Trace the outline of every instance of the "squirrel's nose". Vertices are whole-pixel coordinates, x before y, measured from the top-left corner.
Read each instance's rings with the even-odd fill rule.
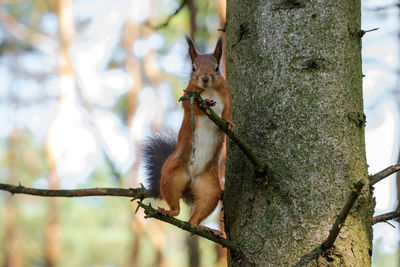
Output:
[[[203,82],[206,83],[210,80],[209,79],[208,76],[203,76],[202,79]]]

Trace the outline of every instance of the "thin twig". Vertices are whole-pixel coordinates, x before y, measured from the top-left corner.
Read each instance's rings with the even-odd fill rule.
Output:
[[[55,51],[57,50],[58,44],[51,38],[39,32],[35,31],[21,23],[13,16],[8,12],[6,8],[5,8],[0,5],[0,16],[2,19],[2,23],[6,24],[4,29],[11,35],[15,38],[23,42],[27,43],[38,50],[43,52],[52,56],[55,55]]]
[[[183,96],[178,100],[183,101],[190,100],[190,97],[194,97],[194,100],[201,111],[206,115],[238,146],[252,163],[254,165],[256,173],[258,177],[263,177],[267,178],[270,177],[271,173],[268,167],[264,164],[244,141],[238,136],[233,132],[228,129],[228,125],[226,121],[216,114],[210,106],[204,101],[200,95],[202,91],[184,91],[190,96]]]
[[[326,251],[332,247],[348,215],[356,200],[360,194],[363,187],[365,183],[364,181],[358,181],[354,186],[344,206],[339,214],[338,214],[326,240],[320,245],[307,254],[300,258],[300,261],[294,266],[297,267],[307,266],[308,263],[319,256],[322,252]]]
[[[361,38],[362,37],[366,34],[364,33],[366,33],[379,30],[379,28],[372,28],[374,29],[366,30],[360,30],[359,34]]]
[[[136,199],[143,199],[149,197],[149,195],[147,191],[144,187],[140,188],[132,188],[128,189],[118,188],[89,188],[85,189],[63,190],[58,190],[38,189],[26,187],[20,185],[16,186],[7,184],[0,183],[0,190],[7,191],[13,194],[26,194],[38,196],[49,197],[75,197],[98,196],[111,196],[130,197]]]
[[[383,222],[389,225],[393,228],[396,229],[396,227],[391,223],[387,221],[385,221]]]
[[[142,200],[150,197],[147,189],[142,186],[141,188],[131,188],[127,189],[121,188],[92,188],[76,189],[60,190],[40,189],[27,187],[20,185],[17,186],[9,184],[0,183],[0,190],[9,192],[12,194],[25,194],[38,196],[49,197],[77,197],[100,196],[108,196],[131,197],[134,199],[140,199]],[[221,192],[221,201],[223,197],[224,189]]]
[[[375,31],[379,30],[381,28],[377,27],[375,28],[374,28],[367,30],[363,30],[364,33]]]
[[[385,178],[396,172],[400,171],[400,164],[395,164],[397,165],[393,165],[375,174],[369,177],[370,181],[370,186],[372,186],[376,183]]]
[[[154,28],[156,30],[158,30],[167,26],[168,26],[169,23],[171,19],[179,13],[187,3],[187,0],[183,0],[180,5],[175,11],[175,12],[170,15],[165,21],[165,22],[158,25],[151,28]]]
[[[366,7],[362,8],[366,11],[374,12],[381,11],[387,11],[385,10],[390,9],[394,7],[400,7],[400,3],[393,3],[395,4],[390,4],[385,6],[375,7],[377,8]]]
[[[373,224],[379,223],[382,222],[386,222],[386,221],[395,219],[400,217],[400,210],[396,210],[398,211],[395,211],[379,215],[373,217]]]
[[[194,98],[192,97],[191,96],[189,101],[190,103],[190,111],[191,125],[191,129],[192,147],[192,153],[190,165],[193,165],[195,160],[195,154],[196,150],[195,143],[195,121],[194,108],[193,103],[194,105]]]
[[[144,209],[145,214],[145,218],[154,218],[168,223],[176,226],[193,234],[201,236],[207,239],[219,244],[224,247],[228,248],[232,251],[238,251],[238,247],[234,243],[233,241],[221,237],[214,234],[210,231],[196,227],[189,223],[175,218],[171,216],[165,215],[157,210],[151,207],[151,204],[147,205],[141,202],[137,202],[139,206]]]

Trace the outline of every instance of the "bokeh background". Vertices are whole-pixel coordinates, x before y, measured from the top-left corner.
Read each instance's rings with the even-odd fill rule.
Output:
[[[28,1],[0,1],[0,182],[43,188],[139,187],[144,177],[138,146],[145,137],[155,131],[166,129],[178,131],[183,115],[177,100],[188,82],[190,66],[184,34],[192,35],[200,52],[212,51],[225,23],[225,0],[44,0]],[[140,209],[135,215],[136,205],[127,198],[109,197],[96,197],[65,199],[51,199],[0,192],[0,265],[13,267],[28,266],[226,266],[226,251],[212,243],[155,220],[145,220]],[[366,138],[369,173],[373,174],[399,160],[400,70],[399,66],[400,20],[400,5],[398,1],[376,0],[362,0],[362,29],[380,29],[366,33],[363,39],[363,60],[365,112],[367,117]],[[400,246],[399,222],[392,221],[374,225],[373,266],[400,267]],[[394,175],[375,185],[376,215],[398,209],[400,180]],[[205,222],[209,227],[219,228],[219,209]],[[189,217],[190,210],[186,205],[179,218],[185,220]]]

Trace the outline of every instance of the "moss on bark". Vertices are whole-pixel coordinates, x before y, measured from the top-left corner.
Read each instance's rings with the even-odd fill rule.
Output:
[[[360,1],[349,0],[331,1],[267,1],[255,0],[249,1],[229,0],[227,4],[227,79],[232,94],[233,118],[238,132],[271,168],[274,175],[273,180],[268,187],[253,182],[251,164],[244,159],[241,151],[228,141],[227,175],[224,202],[226,229],[229,237],[241,246],[243,253],[239,256],[232,256],[229,260],[231,266],[290,266],[326,238],[337,214],[344,204],[354,182],[360,179],[368,179],[365,155],[364,132],[365,117],[363,112],[361,58],[361,38],[356,34],[360,29]],[[372,231],[371,221],[373,208],[370,192],[366,190],[353,209],[335,244],[333,256],[327,260],[331,266],[369,266]]]

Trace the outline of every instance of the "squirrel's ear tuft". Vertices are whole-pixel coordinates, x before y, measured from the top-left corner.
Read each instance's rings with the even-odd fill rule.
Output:
[[[194,60],[198,55],[198,54],[195,47],[193,42],[191,38],[187,35],[186,34],[185,38],[188,44],[189,48],[189,55],[191,59],[192,63]]]
[[[222,56],[223,46],[223,39],[221,35],[218,40],[213,54],[215,58],[216,58],[218,63],[220,62]]]

